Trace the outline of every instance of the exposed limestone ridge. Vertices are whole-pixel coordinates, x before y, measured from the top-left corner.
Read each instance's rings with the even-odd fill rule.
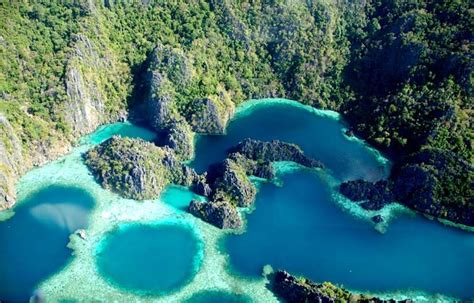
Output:
[[[298,145],[277,140],[267,141],[262,141],[251,139],[246,139],[238,144],[238,145],[230,149],[230,152],[237,152],[248,158],[256,161],[265,162],[287,161],[291,161],[310,168],[322,168],[324,167],[322,163],[305,155]]]
[[[232,224],[228,222],[237,222],[238,207],[249,207],[254,203],[257,192],[255,185],[250,181],[249,176],[254,176],[271,180],[275,175],[275,171],[272,165],[273,161],[292,161],[311,168],[319,168],[323,166],[320,162],[305,156],[299,146],[275,140],[268,142],[247,139],[230,149],[227,159],[219,163],[211,165],[207,173],[202,176],[194,185],[192,189],[198,194],[208,197],[211,201],[204,203],[195,201],[191,203],[188,209],[190,213],[203,220],[220,228],[240,228],[241,224]],[[228,209],[235,208],[235,212]]]
[[[201,99],[197,99],[192,102],[193,111],[188,120],[194,131],[198,133],[215,134],[224,134],[228,122],[233,116],[235,111],[235,107],[228,93],[222,88],[219,95]]]
[[[224,229],[237,229],[242,227],[242,220],[238,211],[233,205],[226,201],[205,202],[201,202],[194,200],[192,200],[189,206],[188,211],[197,217],[219,228]]]
[[[170,148],[157,146],[152,143],[139,139],[133,139],[114,136],[101,144],[88,151],[84,156],[86,164],[103,187],[120,193],[123,197],[141,200],[157,198],[166,185],[173,183],[186,186],[190,186],[198,179],[198,175],[190,168],[183,165],[176,157],[174,153]]]
[[[65,120],[70,127],[74,136],[80,136],[94,131],[100,124],[126,118],[125,104],[125,100],[117,102],[119,106],[112,108],[107,107],[107,102],[110,97],[104,90],[107,85],[104,81],[120,83],[120,79],[116,78],[120,71],[125,68],[115,57],[112,53],[108,52],[105,47],[96,43],[83,34],[76,34],[72,36],[73,44],[66,66],[65,81],[65,86],[67,97],[66,101],[59,110],[63,113]]]
[[[23,159],[21,142],[16,135],[8,120],[2,115],[0,115],[0,211],[11,207],[15,202],[16,195],[15,192],[15,184],[16,178],[23,172],[22,163]]]

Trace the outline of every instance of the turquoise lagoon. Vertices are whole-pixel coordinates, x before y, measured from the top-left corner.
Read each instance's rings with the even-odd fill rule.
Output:
[[[97,262],[99,271],[113,283],[140,294],[165,294],[182,286],[192,278],[199,267],[202,251],[202,244],[190,228],[171,223],[148,225],[134,224],[122,225],[116,230],[110,233],[99,244],[97,251]]]
[[[30,172],[21,179],[18,186],[19,203],[12,218],[0,223],[0,241],[7,244],[7,249],[0,249],[0,301],[25,301],[37,287],[51,300],[96,299],[121,301],[204,302],[240,301],[273,302],[278,300],[267,290],[262,273],[263,265],[268,265],[319,281],[330,281],[354,290],[394,296],[405,294],[429,301],[439,294],[462,298],[474,298],[474,234],[437,223],[406,211],[393,215],[387,207],[379,213],[390,219],[383,234],[377,231],[369,218],[378,212],[367,213],[354,204],[343,199],[337,193],[337,186],[341,181],[359,178],[377,180],[388,175],[391,163],[362,141],[344,136],[345,124],[336,113],[316,110],[285,99],[252,100],[239,107],[224,136],[200,136],[196,143],[196,155],[191,165],[202,172],[212,163],[224,159],[228,148],[248,137],[262,140],[279,139],[300,145],[307,154],[326,164],[326,170],[310,170],[283,163],[277,164],[279,173],[276,182],[256,181],[259,189],[255,208],[245,210],[246,228],[240,233],[224,232],[204,223],[184,211],[190,200],[198,197],[182,187],[170,186],[158,200],[140,202],[121,198],[103,189],[95,182],[81,161],[80,154],[92,146],[116,134],[153,140],[154,133],[127,123],[117,123],[99,128],[95,133],[82,139],[81,144],[70,155]],[[67,236],[79,228],[86,228],[88,237],[85,241]],[[163,263],[179,248],[179,259]]]

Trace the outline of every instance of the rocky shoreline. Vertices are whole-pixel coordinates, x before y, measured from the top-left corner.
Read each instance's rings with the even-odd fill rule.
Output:
[[[275,175],[275,171],[271,163],[277,161],[291,161],[309,168],[322,168],[323,166],[320,162],[308,157],[304,155],[300,148],[296,145],[276,140],[268,142],[248,139],[241,142],[236,146],[228,150],[230,151],[227,159],[220,163],[212,165],[206,175],[207,187],[208,191],[204,194],[209,197],[209,202],[204,202],[192,201],[188,209],[189,212],[207,222],[220,228],[240,228],[243,224],[236,207],[248,207],[252,205],[256,196],[256,189],[248,177],[251,175],[271,180]]]
[[[270,287],[273,291],[277,295],[286,302],[291,303],[313,303],[319,302],[323,303],[344,302],[373,303],[412,303],[413,301],[409,299],[399,301],[392,299],[387,300],[363,294],[354,294],[343,288],[334,285],[328,282],[317,284],[306,278],[298,278],[285,271],[280,270],[270,275]]]
[[[454,157],[448,152],[435,149],[426,149],[406,159],[403,166],[395,167],[389,179],[375,182],[370,182],[363,180],[355,180],[342,183],[339,188],[341,193],[352,201],[358,202],[360,206],[367,210],[379,210],[389,203],[398,202],[414,210],[426,215],[455,222],[467,226],[474,227],[474,197],[473,192],[474,178],[474,170],[469,164]],[[462,202],[456,201],[462,196],[470,196],[470,200]],[[439,186],[439,184],[455,184],[448,187]],[[471,179],[465,183],[464,179]],[[462,184],[469,184],[463,188]]]

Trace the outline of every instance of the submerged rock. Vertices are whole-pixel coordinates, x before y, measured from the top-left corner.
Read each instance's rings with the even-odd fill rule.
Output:
[[[154,198],[158,196],[166,185],[170,183],[175,183],[180,185],[189,186],[196,180],[198,175],[190,168],[185,166],[180,163],[171,149],[158,147],[152,143],[139,139],[122,138],[115,136],[88,151],[84,156],[86,164],[104,188],[111,189],[118,192],[124,197],[142,200]]]
[[[315,283],[308,279],[304,278],[298,278],[284,271],[278,270],[273,276],[271,280],[271,289],[286,302],[297,303],[320,302],[326,302],[330,303],[335,302],[360,302],[383,303],[387,302],[394,303],[398,302],[411,303],[411,300],[407,300],[397,301],[392,299],[388,300],[383,300],[379,298],[360,294],[354,294],[343,288],[334,285],[328,282],[320,284]]]
[[[380,223],[384,221],[383,217],[380,215],[376,215],[371,218],[374,223]]]
[[[213,225],[222,229],[237,229],[242,227],[242,220],[237,210],[234,206],[229,203],[225,201],[205,202],[201,202],[194,200],[192,200],[189,206],[188,211],[195,216]]]
[[[322,168],[323,164],[316,160],[306,156],[301,149],[297,145],[276,140],[270,141],[262,141],[250,139],[246,139],[231,149],[231,152],[237,152],[250,159],[262,162],[289,161],[311,168]]]

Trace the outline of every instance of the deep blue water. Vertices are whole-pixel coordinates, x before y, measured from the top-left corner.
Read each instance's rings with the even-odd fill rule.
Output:
[[[307,154],[323,162],[328,168],[322,171],[302,170],[282,176],[282,188],[270,183],[263,183],[257,196],[256,209],[247,216],[247,229],[243,234],[225,236],[219,249],[229,254],[229,270],[249,278],[261,278],[262,267],[267,264],[319,281],[329,281],[360,290],[389,291],[414,289],[463,297],[474,297],[474,234],[447,227],[420,217],[401,217],[391,222],[385,235],[376,232],[371,223],[357,219],[341,210],[331,198],[332,191],[326,179],[328,172],[338,181],[360,178],[376,180],[387,176],[389,166],[377,162],[377,156],[363,145],[347,139],[343,134],[343,125],[336,120],[316,115],[302,108],[283,104],[257,107],[251,115],[240,117],[229,124],[227,136],[201,136],[196,147],[196,157],[192,165],[202,172],[210,164],[225,158],[227,149],[247,137],[265,140],[278,139],[299,144]],[[15,217],[0,223],[0,242],[5,244],[0,249],[0,301],[26,301],[37,285],[49,276],[59,271],[71,258],[71,251],[66,248],[69,234],[87,225],[88,215],[94,205],[94,198],[80,188],[59,186],[52,184],[29,197],[15,208]],[[191,279],[196,269],[195,259],[200,253],[200,242],[187,227],[167,226],[125,225],[103,239],[97,262],[102,273],[114,285],[143,293],[163,293],[179,288]],[[95,145],[115,134],[152,140],[156,137],[153,132],[126,123],[104,126],[92,135],[84,138],[82,142]],[[194,196],[182,188],[170,187],[162,194],[162,201],[182,212]],[[247,298],[216,291],[209,291],[194,296],[190,302],[239,302]]]
[[[0,223],[0,242],[2,246],[0,250],[0,301],[27,301],[38,283],[64,266],[71,257],[71,252],[66,246],[69,241],[69,235],[76,230],[87,226],[88,214],[94,205],[94,198],[81,188],[57,186],[50,186],[32,195],[15,208],[15,215],[10,219]]]
[[[184,302],[187,303],[249,303],[253,301],[245,295],[239,295],[226,292],[222,291],[210,291],[206,291],[198,293],[193,296],[189,299]]]
[[[225,237],[221,248],[228,253],[231,271],[249,277],[261,277],[263,265],[269,264],[275,269],[283,269],[298,275],[302,275],[319,282],[330,281],[358,290],[381,291],[409,290],[414,289],[466,298],[474,298],[474,234],[451,228],[418,216],[397,218],[389,227],[385,235],[377,232],[370,223],[355,218],[351,215],[342,211],[330,198],[330,191],[322,174],[306,171],[300,171],[283,176],[283,187],[278,187],[272,184],[263,184],[257,196],[256,209],[247,216],[248,223],[246,232],[241,235],[232,235]]]
[[[142,294],[161,294],[169,292],[186,284],[196,271],[198,266],[201,247],[199,241],[190,229],[185,227],[174,224],[148,225],[136,224],[128,224],[120,227],[106,236],[98,246],[96,260],[100,273],[115,285]]]
[[[239,118],[231,122],[227,128],[227,134],[223,136],[199,136],[196,148],[196,156],[192,165],[198,171],[203,172],[211,164],[225,159],[228,149],[244,139],[249,138],[264,140],[270,140],[277,139],[292,143],[298,144],[306,154],[323,162],[327,169],[331,171],[334,177],[341,180],[350,180],[364,177],[368,180],[377,180],[383,178],[388,173],[388,168],[377,162],[376,158],[365,146],[347,140],[343,131],[343,126],[340,122],[330,118],[316,115],[306,109],[285,104],[265,104],[255,108],[251,114]]]

